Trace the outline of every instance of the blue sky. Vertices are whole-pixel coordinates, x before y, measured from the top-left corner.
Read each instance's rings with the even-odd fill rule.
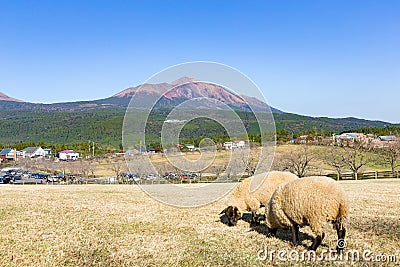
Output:
[[[105,98],[131,86],[136,86],[158,71],[175,64],[198,60],[213,61],[229,65],[240,70],[252,79],[262,90],[270,105],[285,111],[314,116],[345,117],[350,116],[394,122],[400,122],[400,1],[337,0],[333,1],[136,1],[0,1],[0,91],[10,96],[27,101],[45,103]]]

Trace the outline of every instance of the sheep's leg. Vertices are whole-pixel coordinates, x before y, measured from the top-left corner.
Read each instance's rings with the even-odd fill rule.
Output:
[[[338,253],[342,253],[345,246],[346,245],[344,239],[345,239],[346,231],[345,227],[341,224],[336,226],[335,227],[337,231],[338,239],[337,248],[336,248]]]
[[[252,227],[261,225],[260,224],[260,222],[258,220],[258,216],[256,212],[257,211],[252,211],[252,217],[250,225]]]
[[[293,245],[296,246],[298,245],[299,239],[299,226],[296,224],[295,224],[291,226],[292,237],[293,241]]]
[[[322,233],[322,235],[317,235],[309,249],[310,250],[316,251],[316,250],[321,243],[325,236],[325,233]]]

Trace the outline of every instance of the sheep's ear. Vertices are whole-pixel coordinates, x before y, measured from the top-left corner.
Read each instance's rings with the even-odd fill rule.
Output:
[[[220,214],[221,215],[222,214],[226,214],[226,213],[229,208],[230,207],[226,207]]]

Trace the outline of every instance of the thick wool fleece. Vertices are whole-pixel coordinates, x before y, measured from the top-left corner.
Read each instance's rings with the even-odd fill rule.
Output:
[[[322,235],[324,225],[328,222],[334,222],[339,223],[348,216],[348,203],[344,192],[339,183],[330,178],[321,176],[315,176],[298,179],[279,186],[271,198],[267,208],[267,214],[266,218],[268,227],[273,228],[287,228],[297,224],[300,226],[310,226],[311,230],[317,235]]]
[[[264,179],[260,186],[254,191],[250,193],[250,185],[252,181],[253,177],[246,178],[236,187],[232,195],[228,198],[227,205],[237,207],[241,212],[246,211],[258,211],[261,205],[267,205],[271,197],[275,191],[277,187],[283,183],[297,179],[299,178],[296,175],[289,172],[272,171],[266,174]]]

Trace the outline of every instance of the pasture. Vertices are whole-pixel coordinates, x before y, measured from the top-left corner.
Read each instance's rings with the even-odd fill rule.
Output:
[[[251,231],[247,222],[239,221],[238,227],[229,227],[219,222],[219,213],[225,206],[223,200],[198,208],[177,208],[159,203],[146,195],[137,186],[127,185],[39,185],[35,186],[23,185],[1,185],[0,190],[0,266],[255,266],[259,265],[270,266],[310,266],[314,264],[330,266],[348,266],[352,261],[324,261],[316,263],[312,261],[281,261],[274,255],[273,259],[259,260],[257,256],[261,250],[292,250],[290,234],[288,230],[278,230],[278,238],[267,238],[265,229],[261,226]],[[347,227],[347,250],[370,251],[369,258],[376,260],[380,256],[396,256],[397,264],[400,264],[400,179],[378,180],[346,181],[341,182],[349,197],[350,211]],[[328,224],[325,238],[316,255],[336,246],[336,234]],[[300,254],[311,242],[308,228],[303,228],[300,235],[301,245],[294,249]],[[392,262],[384,263],[369,263],[365,266],[397,265]]]

